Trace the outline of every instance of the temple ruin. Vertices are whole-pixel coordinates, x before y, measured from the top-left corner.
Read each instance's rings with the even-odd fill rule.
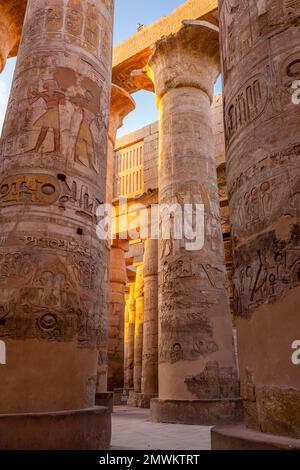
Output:
[[[150,409],[153,422],[212,426],[212,448],[216,450],[300,448],[300,365],[291,359],[300,337],[299,305],[300,301],[300,107],[293,97],[296,82],[300,84],[300,0],[190,0],[113,48],[113,0],[3,0],[0,5],[0,73],[10,56],[18,58],[0,143],[0,337],[10,358],[0,369],[0,449],[94,449],[109,449],[111,437],[111,411],[119,405]],[[192,249],[186,232],[180,240],[173,231],[168,239],[161,236],[161,218],[150,218],[151,207],[194,207],[203,205],[204,239],[200,249]],[[155,94],[159,120],[118,139],[117,132],[136,105],[132,95],[141,89]],[[97,234],[98,210],[104,203],[113,207],[114,236],[103,241]],[[129,236],[123,225],[122,203],[126,197],[126,218],[132,222],[141,217],[140,207],[147,208],[147,235]],[[222,73],[223,94],[214,95],[214,83]],[[150,234],[155,229],[159,235],[153,238]]]

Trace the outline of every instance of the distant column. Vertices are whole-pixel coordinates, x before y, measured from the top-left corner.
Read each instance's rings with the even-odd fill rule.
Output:
[[[144,286],[143,269],[143,265],[137,266],[135,289],[135,308],[136,306],[135,315],[135,328],[134,351],[134,391],[136,395],[141,393],[142,364],[143,344],[143,330],[144,308]]]
[[[135,327],[135,300],[134,296],[135,288],[135,283],[131,282],[129,285],[129,293],[128,306],[129,314],[128,312],[129,317],[128,336],[128,345],[126,349],[125,364],[125,388],[129,390],[133,390],[134,386],[134,349]]]
[[[127,360],[128,356],[129,340],[129,288],[130,287],[126,286],[125,291],[125,303],[124,324],[124,389],[128,389],[128,384],[127,379],[128,381],[127,372]]]
[[[128,242],[123,240],[116,240],[112,243],[110,255],[110,281],[109,304],[108,359],[108,390],[113,391],[117,389],[123,389],[124,385],[124,325],[125,303],[125,291],[127,280],[126,269],[125,254],[128,249]]]
[[[144,315],[143,338],[142,373],[141,393],[142,393],[141,402],[143,407],[150,407],[150,400],[158,395],[158,240],[147,239],[145,243],[145,248],[143,268],[144,280]]]
[[[127,92],[118,86],[113,84],[111,92],[109,124],[108,143],[107,166],[106,193],[105,202],[111,205],[113,200],[114,177],[114,171],[116,167],[115,162],[115,146],[117,133],[118,129],[122,126],[124,118],[135,109],[135,102]],[[103,340],[100,351],[98,363],[98,377],[97,392],[102,393],[107,391],[108,358],[107,357],[108,344],[109,340],[108,336],[108,332],[113,330],[113,324],[116,319],[109,316],[109,289],[110,291],[109,281],[111,240],[107,240],[105,244],[105,254],[104,252],[106,270],[104,284],[105,284],[104,293],[104,309],[107,313],[107,322],[103,329]]]

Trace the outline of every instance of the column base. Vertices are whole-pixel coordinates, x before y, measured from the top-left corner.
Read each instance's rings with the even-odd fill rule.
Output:
[[[101,392],[97,393],[96,394],[95,405],[98,406],[103,406],[108,408],[110,414],[111,413],[113,412],[113,400],[114,396],[113,392]]]
[[[148,409],[150,409],[150,404],[153,399],[157,398],[157,394],[145,394],[139,393],[141,394],[136,394],[136,401],[137,405],[135,405],[139,408]]]
[[[111,415],[107,407],[95,407],[81,410],[43,413],[21,414],[0,414],[0,450],[107,450],[110,448],[111,436]]]
[[[128,400],[127,405],[131,407],[138,407],[138,397],[140,394],[139,392],[135,392],[134,389],[130,389],[129,392],[129,396]]]
[[[155,399],[151,400],[151,421],[154,422],[178,424],[199,425],[205,425],[210,426],[220,424],[225,424],[241,422],[243,418],[243,402],[241,398],[232,398],[233,399],[189,400],[167,400]]]
[[[211,435],[212,439],[212,450],[240,450],[244,451],[249,450],[300,450],[300,439],[295,439],[283,436],[272,435],[249,429],[243,424],[237,424],[239,425],[225,426],[218,426],[212,429]]]
[[[127,405],[128,401],[129,391],[126,391],[128,390],[121,388],[123,389],[114,389],[113,394],[113,404],[114,406],[118,406]]]

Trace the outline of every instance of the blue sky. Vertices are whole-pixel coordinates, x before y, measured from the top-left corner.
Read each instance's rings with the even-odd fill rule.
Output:
[[[115,5],[115,24],[114,43],[116,44],[136,33],[138,23],[150,24],[160,17],[171,13],[174,9],[182,4],[184,0],[116,0]],[[127,117],[122,128],[119,132],[119,136],[124,135],[140,128],[156,120],[158,116],[157,113],[154,94],[141,91],[133,95],[137,105],[136,110]],[[0,76],[0,130],[4,117],[15,64],[15,59],[10,59],[8,62],[4,71]],[[216,92],[220,92],[221,86],[219,81],[216,87]]]

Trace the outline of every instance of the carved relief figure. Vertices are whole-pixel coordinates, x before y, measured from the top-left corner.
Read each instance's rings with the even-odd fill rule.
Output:
[[[228,398],[238,396],[239,392],[239,383],[237,374],[235,369],[228,367],[220,367],[216,361],[207,363],[207,364],[203,372],[196,376],[186,377],[185,383],[189,391],[199,399]]]
[[[80,103],[78,108],[82,114],[82,118],[79,129],[76,141],[75,148],[75,161],[85,166],[87,166],[84,160],[87,160],[89,168],[98,173],[97,168],[94,137],[91,128],[91,127],[94,122],[100,131],[99,117],[93,113],[89,108],[89,104],[93,101],[94,98],[91,92],[87,90],[84,95],[82,100],[78,99]],[[74,103],[79,102],[75,98]]]
[[[66,105],[65,94],[59,91],[58,83],[54,80],[46,80],[43,84],[43,89],[46,90],[42,92],[30,90],[28,92],[28,98],[30,105],[32,105],[41,99],[44,101],[47,109],[45,113],[34,122],[33,128],[39,128],[40,132],[35,147],[28,152],[39,152],[46,138],[49,131],[53,129],[54,139],[54,150],[46,153],[60,153],[61,149],[60,134],[60,120],[59,105]]]

